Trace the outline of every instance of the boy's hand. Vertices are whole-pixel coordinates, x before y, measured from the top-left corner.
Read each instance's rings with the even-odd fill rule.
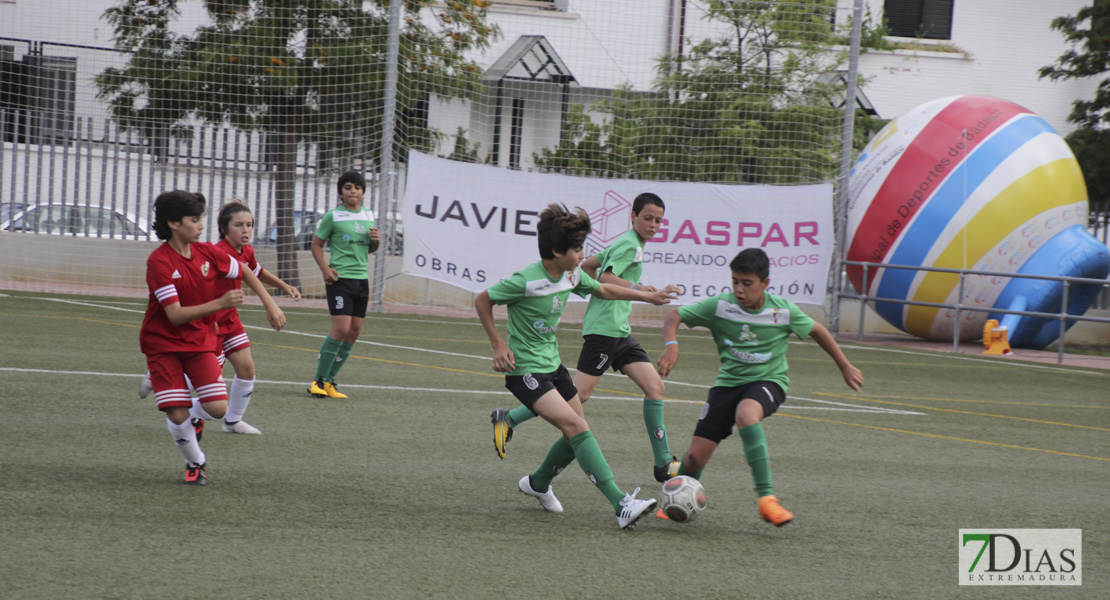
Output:
[[[654,305],[663,305],[667,304],[673,299],[677,298],[677,293],[665,288],[664,290],[658,290],[651,293],[650,296],[649,302]]]
[[[301,298],[301,294],[297,288],[293,286],[287,285],[285,290],[285,293],[296,301],[299,301]]]
[[[336,270],[330,267],[323,269],[322,271],[324,282],[329,285],[337,282],[339,278],[338,273]]]
[[[668,284],[664,289],[664,291],[673,294],[677,297],[681,290],[681,288],[674,284]]]
[[[842,369],[842,374],[847,385],[855,391],[860,392],[864,381],[862,373],[859,369],[849,364]]]
[[[493,366],[493,370],[497,372],[506,373],[515,369],[515,358],[510,348],[506,345],[500,345],[494,349]]]
[[[658,361],[658,372],[664,378],[668,376],[677,363],[679,353],[677,344],[668,344],[665,348]]]
[[[286,322],[285,316],[282,310],[274,304],[272,307],[267,307],[266,311],[267,319],[271,326],[276,331],[280,331],[285,326]]]
[[[237,307],[243,304],[245,297],[243,291],[238,289],[236,290],[231,290],[225,293],[220,299],[221,308],[230,308]]]

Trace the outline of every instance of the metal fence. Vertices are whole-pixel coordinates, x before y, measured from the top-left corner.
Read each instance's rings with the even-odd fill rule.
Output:
[[[1110,318],[1074,315],[1067,313],[1069,291],[1071,284],[1103,285],[1102,295],[1106,294],[1110,281],[1106,280],[1085,278],[1005,273],[1001,272],[900,265],[853,261],[842,261],[842,265],[862,266],[863,271],[861,288],[867,290],[871,272],[884,269],[923,271],[955,274],[959,276],[959,291],[956,304],[948,304],[907,300],[860,294],[844,289],[837,291],[837,301],[846,298],[860,300],[858,339],[862,342],[868,301],[956,310],[954,321],[959,324],[963,311],[1026,316],[1059,320],[1061,334],[1057,342],[1057,363],[1063,363],[1063,353],[1068,323],[1083,321],[1087,322],[1110,323]],[[965,281],[968,276],[980,276],[1059,281],[1064,285],[1060,311],[1055,313],[1000,309],[964,304]],[[958,351],[960,339],[961,327],[953,327],[953,351]]]

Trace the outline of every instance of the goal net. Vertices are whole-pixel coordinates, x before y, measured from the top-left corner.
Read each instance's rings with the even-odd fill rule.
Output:
[[[564,177],[716,185],[795,185],[833,182],[839,176],[849,1],[735,2],[684,0],[407,0],[392,14],[389,0],[44,0],[0,4],[0,288],[145,296],[144,260],[158,242],[151,228],[153,199],[164,190],[200,191],[209,201],[204,239],[217,242],[217,207],[234,198],[246,202],[255,216],[255,247],[263,264],[310,295],[322,294],[323,283],[308,250],[318,218],[338,204],[335,181],[344,170],[359,170],[369,181],[365,204],[376,213],[383,237],[381,258],[371,260],[371,279],[384,305],[469,308],[473,294],[457,285],[404,274],[406,190],[410,152],[491,168]],[[520,256],[521,266],[538,257]]]

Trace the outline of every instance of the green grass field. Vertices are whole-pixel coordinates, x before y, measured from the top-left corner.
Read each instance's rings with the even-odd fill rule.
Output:
[[[619,531],[608,504],[574,465],[553,484],[566,512],[550,514],[516,490],[517,479],[537,465],[558,432],[538,420],[518,427],[506,460],[498,461],[491,444],[490,410],[517,405],[490,367],[490,347],[476,319],[372,314],[339,381],[349,400],[318,400],[304,393],[329,316],[321,310],[287,306],[287,331],[268,331],[258,306],[243,309],[259,377],[247,420],[264,431],[263,436],[232,436],[211,423],[203,438],[210,484],[203,488],[182,485],[183,463],[152,400],[139,400],[135,391],[145,363],[137,341],[145,300],[6,292],[0,300],[0,598],[37,598],[1101,598],[1110,587],[1110,372],[938,353],[902,351],[844,343],[845,352],[867,377],[863,394],[850,391],[827,356],[812,342],[792,344],[790,400],[766,425],[777,493],[797,519],[780,530],[759,520],[739,437],[725,440],[703,477],[710,505],[695,523],[681,525],[647,518],[633,531]],[[959,528],[1082,528],[1083,587],[958,587]],[[642,496],[657,493],[637,390],[625,377],[605,377],[586,407],[587,416],[622,489],[643,486]],[[674,454],[683,453],[717,364],[708,333],[682,331],[682,360],[668,382],[667,424]],[[574,366],[580,342],[578,326],[564,324],[559,333],[565,364]],[[634,331],[653,358],[663,349],[658,329]]]

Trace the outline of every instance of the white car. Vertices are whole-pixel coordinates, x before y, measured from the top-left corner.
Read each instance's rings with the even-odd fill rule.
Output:
[[[66,235],[77,237],[116,239],[147,240],[152,239],[149,225],[146,220],[131,213],[96,205],[48,204],[34,204],[12,213],[11,218],[0,223],[0,231]]]

